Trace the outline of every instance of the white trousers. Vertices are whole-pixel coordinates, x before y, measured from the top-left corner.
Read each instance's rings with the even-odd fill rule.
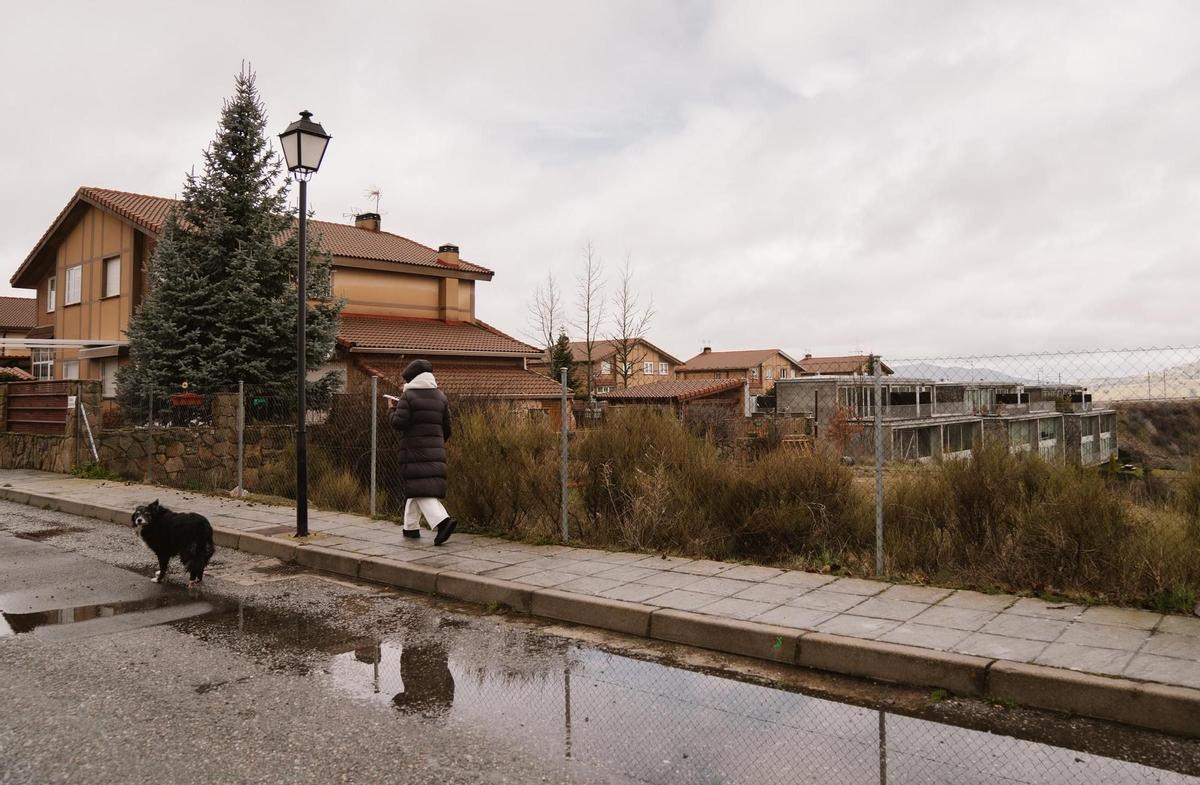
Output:
[[[439,498],[424,497],[426,498],[408,498],[406,502],[403,519],[403,529],[408,530],[419,530],[422,516],[431,529],[450,516]]]

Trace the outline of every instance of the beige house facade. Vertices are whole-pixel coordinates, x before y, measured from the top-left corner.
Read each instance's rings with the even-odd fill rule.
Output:
[[[751,394],[763,394],[771,392],[777,380],[797,378],[804,372],[799,363],[780,349],[715,351],[706,346],[701,353],[690,359],[677,369],[677,376],[682,379],[739,379],[748,380]]]

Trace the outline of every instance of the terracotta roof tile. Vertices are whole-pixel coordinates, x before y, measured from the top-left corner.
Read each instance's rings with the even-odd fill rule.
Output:
[[[720,351],[703,352],[686,361],[682,370],[687,371],[710,370],[728,370],[745,369],[757,366],[775,355],[780,354],[791,361],[790,357],[778,349],[761,349],[757,350]]]
[[[498,366],[476,366],[451,363],[441,363],[433,359],[433,374],[440,388],[450,397],[466,397],[508,399],[515,398],[561,398],[561,389],[558,383],[542,375],[518,367]],[[380,376],[398,387],[403,384],[403,371],[408,363],[407,359],[402,362],[371,358],[360,362],[360,366],[366,371]]]
[[[400,352],[426,352],[442,354],[482,354],[520,356],[541,356],[538,350],[503,333],[481,322],[446,322],[428,319],[406,318],[342,313],[338,341],[348,348],[394,350]]]
[[[674,379],[636,386],[603,394],[598,394],[597,398],[603,400],[627,402],[636,401],[684,401],[741,388],[745,382],[741,379]]]
[[[0,375],[8,375],[23,381],[32,381],[35,377],[31,374],[23,369],[15,367],[0,367]]]
[[[32,328],[36,323],[36,298],[0,296],[0,328]]]
[[[321,235],[323,248],[335,256],[398,263],[440,269],[450,269],[491,276],[491,270],[463,259],[453,268],[438,261],[436,250],[401,236],[387,232],[362,229],[352,225],[313,220],[309,224]],[[174,199],[85,186],[80,188],[51,224],[14,275],[14,280],[22,273],[49,237],[59,226],[70,210],[81,200],[111,211],[152,235],[158,235],[170,210],[177,203]]]
[[[617,341],[604,339],[594,342],[592,354],[593,363],[613,357],[617,350]],[[581,341],[571,341],[570,346],[574,362],[586,362],[586,344]],[[643,338],[639,342],[660,355],[670,363],[678,365],[681,361]]]

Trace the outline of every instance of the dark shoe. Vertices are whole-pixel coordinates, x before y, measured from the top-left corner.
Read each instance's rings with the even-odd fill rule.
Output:
[[[420,538],[421,534],[419,529],[409,530],[407,529],[403,529],[402,532],[403,537],[408,538]]]
[[[456,519],[449,517],[436,526],[436,535],[434,541],[435,546],[443,544],[453,533],[457,524]]]

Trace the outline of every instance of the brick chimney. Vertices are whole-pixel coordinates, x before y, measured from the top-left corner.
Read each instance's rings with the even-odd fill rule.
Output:
[[[381,216],[377,213],[363,213],[355,216],[354,225],[358,228],[373,232],[377,232],[381,231]]]
[[[458,268],[460,264],[459,254],[459,250],[458,246],[451,244],[444,244],[439,247],[437,255],[438,262],[445,266]]]
[[[704,346],[702,349],[702,354],[707,354],[711,353],[712,349],[711,346]]]

